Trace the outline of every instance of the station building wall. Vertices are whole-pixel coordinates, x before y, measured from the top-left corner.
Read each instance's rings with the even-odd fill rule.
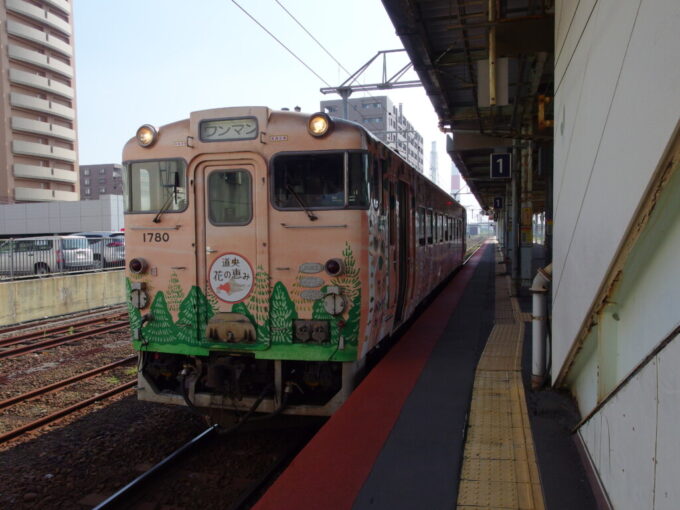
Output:
[[[680,420],[680,379],[676,368],[680,359],[680,341],[675,337],[680,329],[680,266],[677,261],[680,250],[680,51],[680,3],[676,0],[600,0],[556,1],[554,221],[552,320],[552,378],[572,391],[585,418],[578,432],[614,508],[671,509],[680,501],[680,445],[674,428]]]

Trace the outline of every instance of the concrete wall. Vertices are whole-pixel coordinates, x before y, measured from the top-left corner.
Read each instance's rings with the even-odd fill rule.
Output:
[[[675,131],[680,115],[680,37],[680,2],[673,0],[642,1],[638,0],[558,0],[556,6],[555,139],[554,194],[553,371],[559,372],[577,336],[644,193]]]
[[[125,302],[125,283],[123,271],[108,271],[96,273],[7,282],[0,283],[0,326],[52,316],[76,312],[98,307],[119,304]]]
[[[123,207],[123,197],[119,195],[105,195],[96,200],[91,200],[67,202],[33,203],[6,205],[0,205],[0,236],[7,236],[30,234],[69,233],[88,231],[117,231],[124,227]]]

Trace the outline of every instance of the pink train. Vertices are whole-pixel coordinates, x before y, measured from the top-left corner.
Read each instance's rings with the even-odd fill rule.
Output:
[[[368,354],[397,330],[413,314],[419,304],[464,261],[466,221],[465,209],[360,125],[319,113],[313,115],[258,107],[236,107],[193,112],[189,118],[157,129],[144,124],[124,148],[128,303],[133,344],[139,356],[139,399],[198,407],[209,414],[236,411],[330,416],[344,401],[361,378]]]

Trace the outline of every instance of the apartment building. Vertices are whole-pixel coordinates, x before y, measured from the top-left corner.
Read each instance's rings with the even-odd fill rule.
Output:
[[[123,195],[122,180],[123,167],[119,164],[101,164],[99,165],[84,165],[80,166],[80,200],[94,200],[99,199],[101,195]]]
[[[423,172],[423,136],[415,130],[413,126],[403,114],[403,108],[401,104],[397,106],[386,96],[348,99],[348,119],[362,125],[385,143],[397,152],[422,174]],[[343,107],[342,100],[327,100],[320,103],[321,110],[337,117],[343,117]]]
[[[72,4],[70,0],[4,0],[0,6],[0,137],[0,197],[0,203],[70,201],[79,201],[78,164],[77,149]]]

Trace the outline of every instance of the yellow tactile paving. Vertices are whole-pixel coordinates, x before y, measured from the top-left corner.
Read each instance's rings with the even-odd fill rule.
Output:
[[[457,506],[458,510],[505,510],[509,509],[526,510],[544,510],[544,504],[521,376],[521,349],[525,323],[531,315],[521,312],[517,300],[510,297],[510,286],[503,264],[499,264],[496,278],[495,323],[476,371],[468,424]]]

